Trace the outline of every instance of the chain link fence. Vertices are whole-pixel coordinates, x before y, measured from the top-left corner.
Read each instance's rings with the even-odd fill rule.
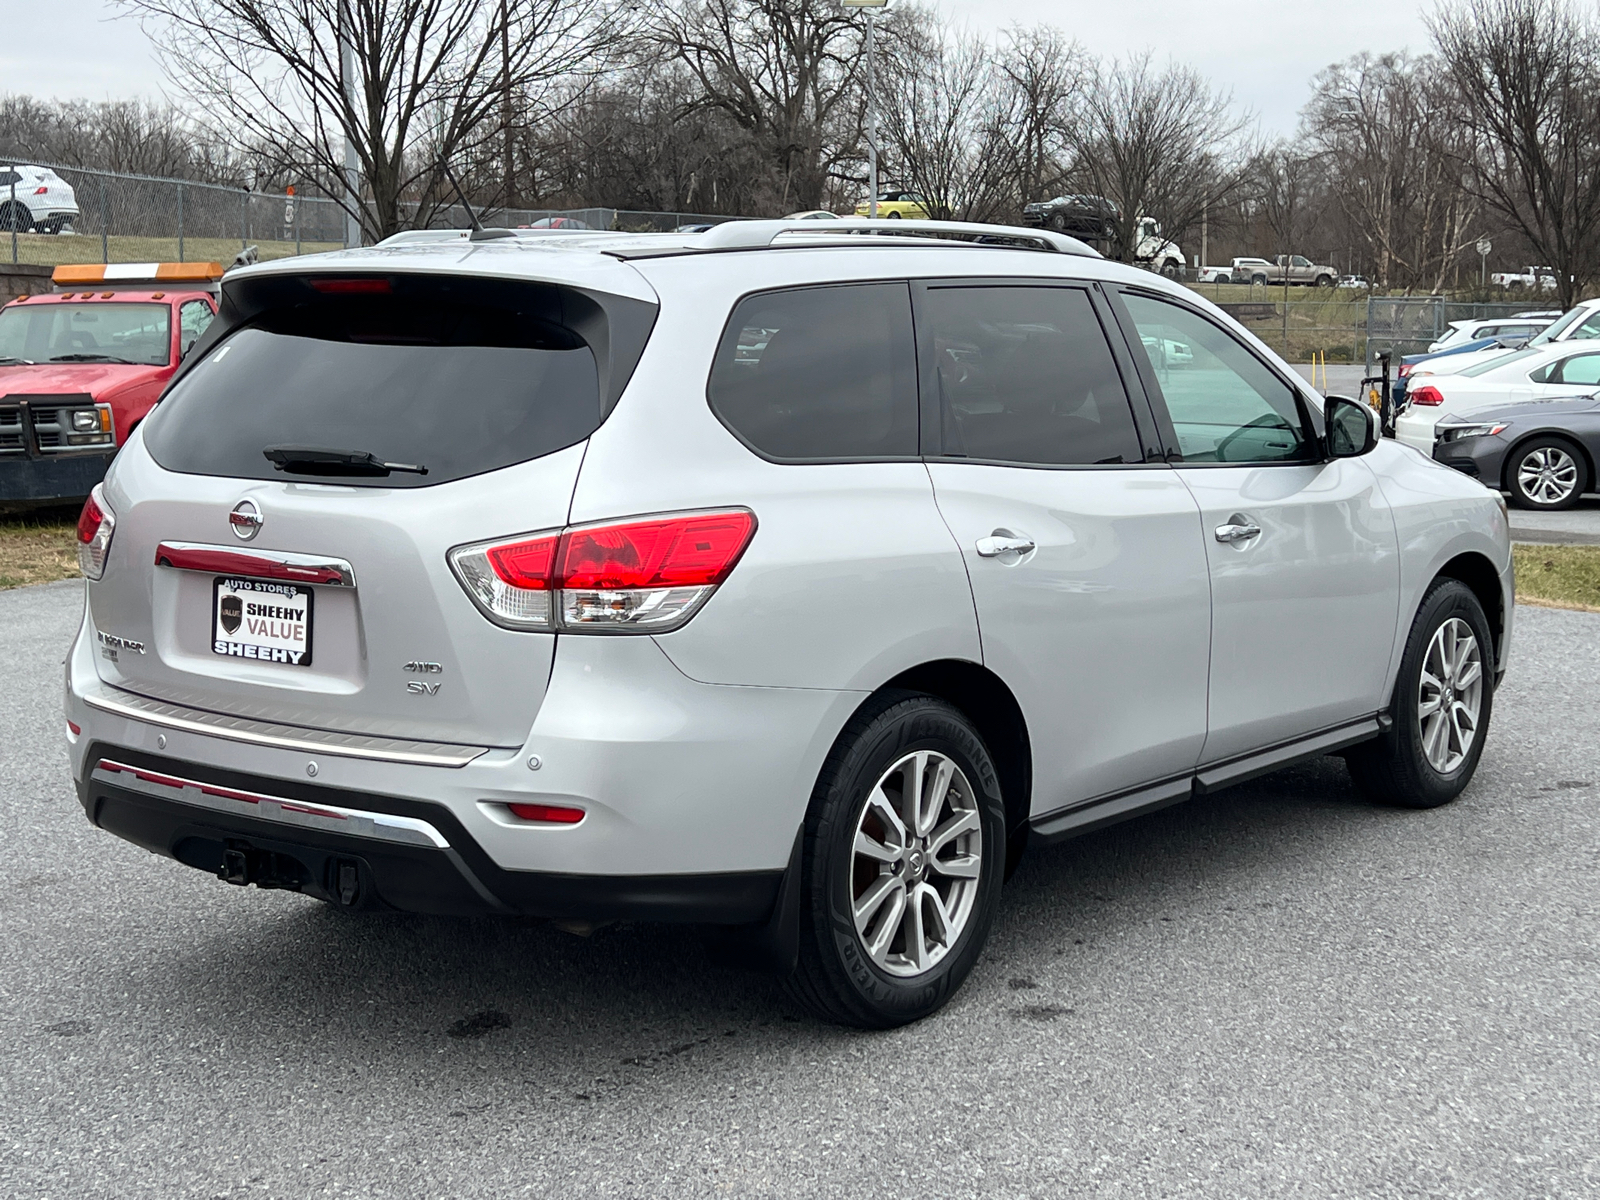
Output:
[[[243,250],[254,245],[261,260],[346,247],[346,215],[336,202],[325,197],[293,196],[203,183],[75,167],[22,157],[0,161],[50,169],[69,187],[78,213],[63,222],[34,220],[34,180],[0,187],[0,256],[11,262],[49,266],[85,262],[220,261],[226,266]],[[634,232],[661,232],[715,224],[735,218],[714,214],[625,210],[603,207],[572,209],[478,209],[473,209],[484,224],[530,229],[548,225]],[[471,224],[463,205],[439,209],[427,223],[432,228],[466,228]],[[52,206],[65,197],[49,196]]]
[[[1452,321],[1506,318],[1552,310],[1548,298],[1543,305],[1537,297],[1511,302],[1458,302],[1442,296],[1424,297],[1373,297],[1367,302],[1366,359],[1369,374],[1376,374],[1379,355],[1388,352],[1396,367],[1403,356],[1426,352],[1431,343],[1445,336]]]
[[[297,197],[210,184],[89,169],[16,158],[16,163],[49,168],[71,189],[70,197],[52,194],[47,198],[53,207],[68,199],[79,210],[54,232],[35,227],[28,194],[12,199],[15,183],[0,189],[0,241],[11,262],[57,265],[70,262],[221,261],[226,265],[247,246],[256,245],[262,259],[343,247],[344,214],[336,203],[325,198]]]

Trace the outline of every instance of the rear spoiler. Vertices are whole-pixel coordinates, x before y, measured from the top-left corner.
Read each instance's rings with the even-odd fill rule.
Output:
[[[217,296],[224,268],[218,262],[181,262],[176,263],[131,263],[62,265],[54,269],[51,279],[56,292],[66,292],[82,290],[145,291],[167,287],[177,290],[198,290]]]

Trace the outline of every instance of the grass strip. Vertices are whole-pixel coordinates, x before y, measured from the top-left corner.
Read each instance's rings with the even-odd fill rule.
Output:
[[[81,577],[77,560],[75,533],[76,512],[60,509],[47,509],[19,515],[0,516],[0,589]]]
[[[1518,602],[1600,613],[1600,547],[1572,545],[1540,545],[1520,543],[1513,546]]]

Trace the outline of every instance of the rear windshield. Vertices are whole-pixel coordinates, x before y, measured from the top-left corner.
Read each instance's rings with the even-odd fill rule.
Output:
[[[165,304],[98,301],[90,303],[53,303],[9,306],[0,312],[0,358],[32,362],[79,362],[124,363],[151,366],[168,366],[171,348],[169,307]]]
[[[319,481],[355,486],[418,487],[450,481],[524,462],[580,442],[592,433],[602,419],[602,398],[595,355],[577,333],[544,315],[494,306],[412,298],[342,298],[265,313],[231,334],[174,386],[146,427],[146,444],[157,463],[172,471],[243,478]],[[309,468],[284,450],[322,450],[425,469],[427,473],[347,474]],[[266,456],[270,450],[286,465],[282,470]]]

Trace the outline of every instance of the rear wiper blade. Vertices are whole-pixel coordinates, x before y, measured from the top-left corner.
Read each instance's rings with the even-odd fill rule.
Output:
[[[426,466],[382,461],[370,452],[305,446],[278,445],[265,448],[263,454],[278,470],[308,475],[385,477],[394,472],[428,475]]]
[[[50,357],[49,362],[103,362],[116,364],[135,365],[132,361],[120,357],[98,354],[78,353]]]

